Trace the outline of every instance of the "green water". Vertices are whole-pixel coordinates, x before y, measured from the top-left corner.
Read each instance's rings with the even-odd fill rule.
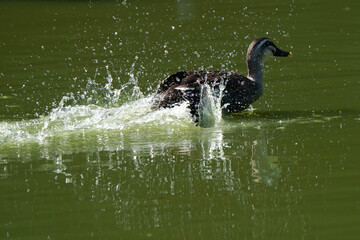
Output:
[[[0,1],[0,239],[357,239],[360,234],[360,83],[359,77],[360,33],[359,1],[313,1],[186,1]],[[151,95],[164,77],[179,70],[222,70],[246,73],[245,56],[248,45],[254,38],[271,37],[280,48],[295,53],[292,58],[268,59],[264,74],[264,94],[247,113],[227,116],[213,128],[194,127],[185,105],[158,111],[151,109]]]

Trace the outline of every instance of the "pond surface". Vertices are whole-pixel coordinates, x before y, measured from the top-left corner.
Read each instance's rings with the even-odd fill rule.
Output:
[[[0,239],[357,239],[360,234],[360,76],[359,60],[360,52],[359,1],[318,0],[314,1],[206,1],[173,1],[1,1],[0,9]],[[270,37],[281,49],[294,52],[293,58],[268,59],[264,74],[264,95],[245,113],[227,116],[210,128],[201,128],[194,125],[184,104],[171,109],[153,111],[151,98],[160,81],[168,75],[181,70],[220,70],[246,73],[245,56],[249,43],[257,37]]]

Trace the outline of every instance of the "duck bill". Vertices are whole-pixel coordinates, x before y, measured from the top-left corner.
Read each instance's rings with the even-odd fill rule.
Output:
[[[288,52],[280,50],[281,49],[277,48],[274,54],[274,56],[279,57],[290,57],[292,56],[292,52]]]

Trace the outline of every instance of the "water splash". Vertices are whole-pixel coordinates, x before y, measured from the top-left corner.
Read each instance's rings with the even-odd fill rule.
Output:
[[[96,78],[98,74],[98,69],[95,70],[94,78],[88,78],[87,81],[88,81],[84,90],[75,93],[71,92],[64,96],[61,100],[56,106],[59,106],[56,108],[61,108],[67,106],[84,105],[88,105],[93,104],[97,106],[110,107],[118,107],[127,102],[132,101],[138,100],[144,97],[144,95],[141,90],[138,84],[138,81],[134,74],[135,70],[135,63],[133,63],[131,69],[128,73],[129,78],[125,84],[122,84],[121,88],[117,89],[113,89],[113,83],[114,79],[110,71],[108,66],[104,67],[106,68],[107,75],[106,79],[107,83],[103,86],[101,84],[97,83]]]
[[[222,78],[219,84],[218,88],[215,89],[215,85],[208,84],[206,80],[207,76],[205,74],[205,84],[201,85],[201,93],[199,107],[199,126],[207,128],[208,127],[214,127],[218,126],[222,119],[222,109],[221,102],[223,94],[225,87],[224,81]]]
[[[97,70],[93,79],[89,79],[84,91],[66,94],[56,106],[48,115],[43,115],[36,119],[11,122],[0,122],[0,158],[10,156],[17,157],[32,153],[28,149],[41,149],[42,155],[49,159],[49,153],[82,151],[92,144],[94,149],[112,147],[117,148],[125,135],[138,136],[142,139],[146,133],[150,137],[158,131],[173,132],[182,127],[194,127],[190,113],[186,103],[170,109],[154,110],[153,95],[143,96],[134,73],[135,63],[130,72],[128,81],[117,90],[112,86],[114,79],[107,66],[106,84],[102,85],[96,82]]]
[[[201,93],[199,107],[199,125],[202,127],[213,127],[215,124],[215,116],[216,110],[214,95],[209,85],[208,84],[204,84],[201,88]]]

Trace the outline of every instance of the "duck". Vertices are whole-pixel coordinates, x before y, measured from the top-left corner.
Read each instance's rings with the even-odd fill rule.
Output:
[[[154,104],[156,109],[171,108],[184,102],[188,102],[188,107],[194,122],[198,124],[201,109],[200,108],[205,87],[210,87],[214,92],[216,96],[219,96],[221,91],[221,105],[222,113],[228,114],[240,112],[244,110],[261,97],[263,93],[263,86],[262,82],[263,76],[264,61],[271,56],[280,57],[288,57],[292,56],[292,52],[283,51],[276,46],[270,38],[257,38],[250,43],[246,54],[247,76],[242,75],[236,72],[212,71],[181,71],[170,75],[161,82],[156,91]]]

